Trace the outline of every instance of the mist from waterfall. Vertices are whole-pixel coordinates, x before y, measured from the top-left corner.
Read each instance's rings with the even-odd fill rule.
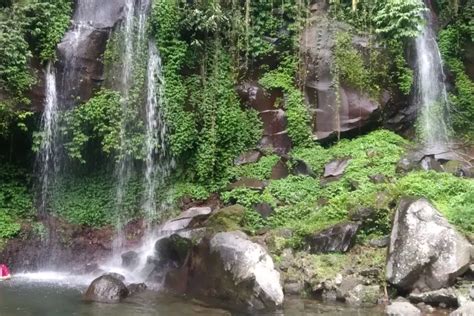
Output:
[[[45,71],[45,94],[44,109],[41,120],[41,141],[37,158],[37,164],[39,167],[39,184],[40,188],[38,205],[39,214],[42,216],[46,215],[49,206],[51,195],[51,187],[54,182],[59,167],[58,154],[58,134],[59,130],[58,121],[59,117],[58,112],[58,100],[56,84],[56,75],[54,65],[49,61]]]
[[[426,148],[433,148],[441,149],[447,146],[449,141],[449,104],[447,96],[442,60],[432,23],[432,13],[426,12],[427,22],[419,36],[415,39],[416,57],[415,103],[419,112],[417,126],[419,137]]]

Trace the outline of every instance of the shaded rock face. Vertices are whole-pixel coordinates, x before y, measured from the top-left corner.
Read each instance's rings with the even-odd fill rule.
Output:
[[[122,281],[110,275],[104,275],[92,281],[84,296],[84,300],[88,301],[92,301],[104,303],[119,303],[123,299],[127,297],[130,292]]]
[[[319,8],[312,11],[311,23],[304,31],[301,41],[302,49],[304,53],[304,94],[307,105],[308,104],[312,121],[313,134],[316,139],[324,139],[345,132],[359,131],[377,120],[379,116],[379,102],[373,100],[366,95],[344,84],[339,87],[334,87],[332,71],[334,61],[332,54],[335,43],[335,37],[339,28],[345,28],[341,24],[330,20],[325,11]]]
[[[279,100],[283,100],[283,94],[279,91],[267,91],[255,81],[248,81],[241,84],[237,89],[237,91],[242,101],[249,107],[254,109],[259,112],[259,115],[263,123],[263,136],[260,142],[260,147],[263,148],[271,149],[278,153],[287,153],[291,148],[291,141],[286,130],[287,126],[287,121],[285,113],[280,107],[279,109],[277,103]]]
[[[402,290],[408,290],[418,289],[423,291],[439,289],[453,284],[456,277],[462,275],[468,269],[473,249],[472,245],[448,223],[446,219],[425,199],[414,200],[410,199],[402,199],[395,215],[390,241],[386,273],[387,280],[392,284]]]
[[[347,252],[353,245],[355,240],[356,235],[360,225],[356,223],[349,222],[336,225],[307,237],[306,242],[310,253]]]
[[[174,292],[194,296],[202,299],[221,302],[230,308],[254,310],[273,309],[283,304],[283,293],[279,274],[275,269],[271,258],[263,247],[250,241],[244,233],[236,231],[219,233],[202,239],[198,244],[189,249],[184,266],[169,270],[166,274],[164,284],[166,288]]]
[[[86,101],[92,96],[93,92],[100,87],[104,79],[104,66],[102,58],[104,52],[112,29],[120,22],[124,15],[125,0],[77,0],[75,7],[72,25],[58,46],[57,50],[58,60],[56,63],[57,74],[58,96],[60,103],[66,107],[71,107],[79,101]]]
[[[449,307],[458,307],[458,301],[456,292],[451,288],[440,289],[440,290],[424,292],[420,293],[411,293],[407,298],[413,303],[418,303],[422,302],[431,305],[438,306],[439,304],[443,304]]]

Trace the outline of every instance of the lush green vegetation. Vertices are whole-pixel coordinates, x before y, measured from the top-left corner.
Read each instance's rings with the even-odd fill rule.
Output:
[[[472,123],[474,119],[474,83],[467,73],[462,59],[468,48],[466,46],[474,40],[474,28],[472,24],[472,15],[474,12],[472,1],[471,5],[458,14],[453,14],[449,6],[441,4],[442,13],[447,24],[439,33],[439,45],[444,62],[455,77],[454,84],[454,89],[450,94],[449,98],[453,108],[452,109],[453,127],[457,130],[459,134],[464,135],[472,139],[474,138],[474,127]],[[447,10],[450,14],[446,14]]]
[[[310,118],[301,87],[301,53],[299,43],[302,30],[309,21],[308,1],[198,1],[154,0],[146,32],[157,43],[163,62],[164,88],[164,114],[168,130],[167,140],[178,166],[169,185],[173,189],[172,200],[178,204],[182,197],[204,201],[214,193],[226,204],[240,203],[246,209],[241,225],[252,234],[262,228],[290,228],[294,233],[293,238],[283,242],[297,248],[307,234],[349,219],[363,207],[373,210],[359,234],[361,243],[372,237],[386,235],[390,230],[390,219],[397,200],[404,195],[424,196],[432,200],[448,219],[466,233],[472,234],[474,223],[465,218],[473,218],[474,201],[472,181],[445,174],[418,172],[402,175],[396,173],[396,165],[409,142],[391,132],[380,130],[352,140],[342,140],[327,147],[316,144],[312,137]],[[110,165],[125,153],[131,157],[137,170],[142,166],[144,155],[143,103],[146,80],[146,44],[135,54],[131,86],[125,97],[118,84],[124,33],[118,28],[113,31],[104,56],[107,80],[91,99],[64,113],[61,132],[72,167],[69,175],[57,183],[52,208],[55,214],[74,224],[98,227],[115,223],[117,219],[113,178],[96,169],[110,170]],[[406,55],[410,42],[423,24],[423,4],[416,0],[340,0],[330,2],[330,18],[346,23],[334,38],[334,86],[345,85],[378,100],[384,90],[391,90],[394,96],[411,94],[414,73],[408,66]],[[34,61],[44,62],[55,59],[55,49],[69,23],[72,2],[67,0],[26,0],[0,5],[0,139],[7,139],[14,128],[26,129],[25,121],[30,115],[25,94],[38,79],[30,64]],[[291,170],[299,159],[305,161],[314,172],[314,176],[293,175],[277,180],[270,180],[272,169],[282,158],[270,150],[256,163],[234,167],[234,159],[243,152],[257,147],[262,134],[262,126],[257,113],[241,102],[235,90],[236,84],[249,79],[256,81],[268,91],[278,90],[284,97],[275,105],[286,111],[287,130],[293,144],[287,166]],[[458,131],[472,136],[474,115],[473,86],[464,66],[465,44],[472,40],[472,25],[468,10],[456,9],[443,0],[437,2],[443,26],[440,36],[440,46],[446,64],[456,81],[449,97],[453,104],[453,123]],[[23,221],[34,219],[32,185],[25,173],[2,164],[0,188],[0,239],[17,235]],[[129,219],[141,216],[142,180],[133,176],[128,185],[122,216]],[[334,181],[321,180],[325,165],[333,159],[350,159],[344,175]],[[267,180],[264,190],[242,188],[227,190],[228,183],[243,177]],[[265,219],[253,209],[257,203],[267,203],[274,212]],[[329,256],[314,259],[323,267],[332,264],[334,258]],[[361,44],[352,39],[361,34],[367,41]],[[168,187],[157,190],[157,196],[164,197]],[[124,125],[128,134],[120,135]]]
[[[44,61],[54,58],[56,47],[68,27],[72,6],[71,0],[29,0],[27,1],[15,1],[8,6],[0,7],[0,82],[12,98],[20,98],[24,103],[28,100],[23,98],[26,91],[36,80],[36,76],[29,67],[30,58],[34,56]]]
[[[29,181],[29,178],[25,171],[12,165],[2,163],[0,167],[0,239],[13,237],[20,231],[20,222],[25,219],[31,218],[34,214],[33,203],[33,198],[28,185]]]

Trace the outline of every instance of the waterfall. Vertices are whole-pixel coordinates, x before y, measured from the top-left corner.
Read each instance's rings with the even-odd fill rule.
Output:
[[[145,182],[144,186],[145,192],[143,207],[149,228],[153,220],[156,216],[155,192],[158,185],[162,185],[165,181],[174,165],[174,161],[170,156],[166,141],[167,128],[165,123],[163,114],[164,86],[164,79],[162,73],[161,59],[155,44],[153,41],[149,41],[147,73],[147,92],[146,115],[146,127],[145,144],[146,149]]]
[[[444,84],[445,76],[443,70],[441,55],[437,44],[435,34],[432,27],[432,13],[426,12],[427,22],[419,36],[415,39],[416,57],[416,72],[415,95],[415,103],[419,111],[417,126],[420,138],[426,148],[439,149],[447,146],[449,138],[448,107],[449,106],[445,83]]]
[[[56,85],[56,76],[54,66],[49,61],[45,73],[45,98],[44,109],[41,121],[41,142],[37,158],[37,163],[40,170],[40,179],[39,214],[43,217],[46,213],[51,195],[51,186],[55,180],[55,176],[58,170],[58,130],[58,105]]]
[[[135,55],[140,54],[144,48],[144,41],[146,26],[146,18],[148,10],[150,4],[149,0],[126,0],[124,9],[125,11],[124,19],[122,23],[121,32],[123,32],[123,45],[121,55],[122,62],[121,75],[119,85],[123,96],[122,103],[122,111],[124,119],[122,121],[120,133],[120,144],[121,148],[115,171],[117,180],[116,191],[116,223],[117,235],[114,241],[114,253],[118,253],[122,250],[125,240],[123,229],[123,221],[122,217],[124,208],[123,204],[127,185],[130,179],[132,168],[132,158],[128,148],[128,144],[127,131],[136,123],[130,121],[128,113],[133,110],[133,105],[130,99],[129,91],[135,83],[134,78],[135,71],[134,62],[140,62]]]

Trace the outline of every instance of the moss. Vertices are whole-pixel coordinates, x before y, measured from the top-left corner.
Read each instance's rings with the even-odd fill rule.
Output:
[[[221,209],[211,215],[207,221],[206,220],[205,226],[215,231],[233,231],[238,230],[241,228],[240,224],[244,218],[245,210],[244,206],[238,205],[233,205]]]

